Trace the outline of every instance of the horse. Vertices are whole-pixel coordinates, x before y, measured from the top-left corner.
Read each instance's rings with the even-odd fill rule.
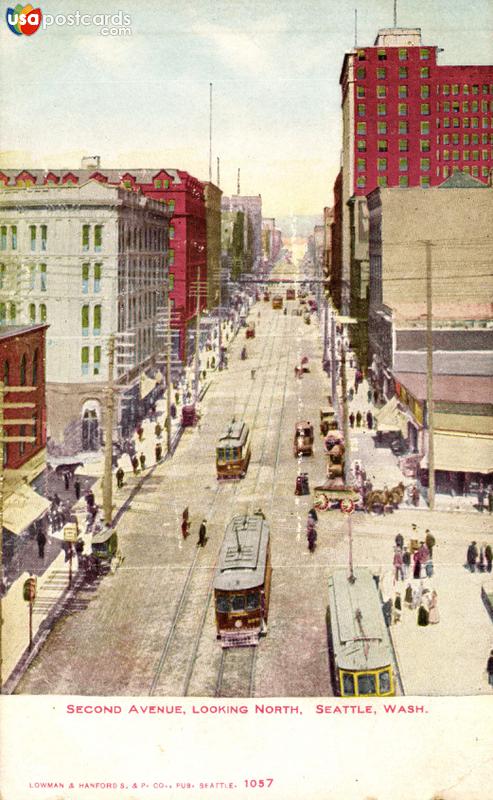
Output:
[[[403,500],[405,492],[405,487],[402,480],[398,485],[389,490],[389,501],[394,508],[397,508]]]
[[[365,501],[365,507],[368,512],[371,512],[375,504],[381,506],[384,511],[386,507],[389,503],[390,497],[390,493],[388,489],[384,490],[377,490],[369,491],[366,496]]]

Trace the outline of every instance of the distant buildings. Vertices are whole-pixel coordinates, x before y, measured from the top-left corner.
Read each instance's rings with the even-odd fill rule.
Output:
[[[256,273],[261,269],[262,261],[262,203],[261,196],[250,196],[234,195],[230,197],[222,196],[223,231],[222,250],[225,263],[231,262],[231,277],[233,281],[237,281],[241,273]]]
[[[96,180],[78,184],[77,174],[64,181],[51,172],[45,185],[34,185],[24,172],[24,185],[18,184],[0,191],[0,310],[9,321],[24,324],[49,323],[46,363],[49,451],[55,455],[67,455],[99,449],[101,445],[105,387],[108,379],[107,347],[110,335],[116,334],[115,378],[118,384],[117,422],[120,433],[127,434],[152,398],[149,386],[156,387],[157,355],[163,344],[157,341],[156,326],[159,309],[164,307],[167,272],[166,259],[171,210],[167,206],[136,191]]]
[[[263,218],[262,223],[262,256],[264,269],[269,269],[276,261],[280,253],[282,246],[282,232],[276,227],[275,218]]]

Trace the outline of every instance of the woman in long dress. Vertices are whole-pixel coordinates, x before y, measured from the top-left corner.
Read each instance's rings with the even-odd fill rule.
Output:
[[[438,599],[436,590],[433,590],[430,597],[428,602],[429,618],[429,624],[435,624],[439,622]]]

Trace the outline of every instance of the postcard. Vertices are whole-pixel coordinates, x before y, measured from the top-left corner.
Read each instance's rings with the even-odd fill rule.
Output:
[[[428,5],[362,0],[356,8],[318,1],[241,4],[235,0],[101,4],[94,0],[5,6],[0,25],[0,395],[1,785],[1,800],[160,800],[258,797],[285,800],[489,800],[493,695],[493,333],[492,304],[493,119],[492,8],[485,0]]]

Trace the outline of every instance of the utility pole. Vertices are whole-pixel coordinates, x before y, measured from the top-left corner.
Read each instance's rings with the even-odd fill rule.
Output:
[[[112,497],[113,493],[112,474],[113,438],[114,396],[114,367],[115,337],[112,333],[109,338],[108,345],[108,378],[106,394],[105,446],[104,457],[103,505],[104,517],[104,521],[107,526],[110,526],[112,521]]]
[[[337,383],[337,371],[336,348],[336,321],[333,307],[331,310],[331,384],[332,404],[337,414],[338,414]]]
[[[194,399],[195,404],[198,404],[199,394],[200,364],[200,341],[199,343],[200,335],[200,277],[201,271],[199,265],[198,269],[197,284],[196,323],[195,350],[195,376]]]
[[[345,450],[344,465],[344,484],[346,488],[349,484],[349,476],[351,464],[351,460],[350,456],[351,450],[349,435],[348,405],[347,398],[346,356],[344,341],[343,340],[341,350],[341,378],[342,400],[342,424]]]
[[[323,335],[323,359],[324,365],[327,361],[328,339],[328,299],[324,291],[324,312]]]
[[[10,436],[6,435],[5,429],[11,426],[33,425],[35,418],[27,419],[6,419],[4,414],[5,410],[18,409],[35,409],[37,405],[33,402],[5,402],[5,395],[9,393],[27,393],[35,391],[37,387],[31,386],[7,386],[0,380],[0,695],[3,689],[3,651],[2,628],[3,624],[2,599],[4,584],[3,541],[4,482],[5,478],[4,471],[4,445],[13,442],[24,442],[33,443],[37,439],[32,436]]]
[[[428,434],[428,500],[429,510],[434,510],[435,502],[435,470],[434,447],[434,411],[433,388],[433,309],[432,304],[433,300],[432,293],[432,245],[430,240],[424,241],[426,252],[426,294],[427,316],[426,338],[427,352],[427,412]]]
[[[169,287],[169,281],[166,292],[167,305],[167,309],[166,313],[167,319],[166,344],[166,386],[167,408],[166,426],[167,446],[167,454],[171,455],[171,343],[171,303]]]
[[[240,168],[238,168],[237,177],[237,194],[239,197],[240,193]]]

